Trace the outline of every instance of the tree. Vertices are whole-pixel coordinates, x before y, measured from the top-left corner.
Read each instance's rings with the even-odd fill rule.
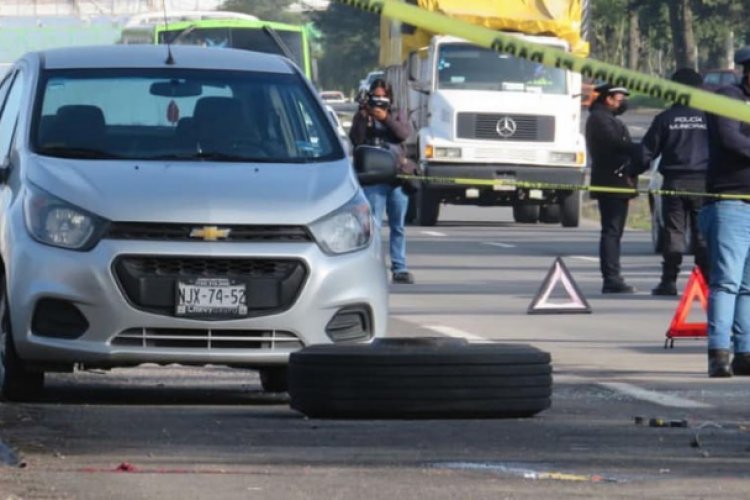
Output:
[[[312,18],[316,26],[323,33],[323,55],[318,65],[319,81],[324,88],[335,88],[351,92],[356,90],[358,81],[365,76],[367,72],[377,67],[379,51],[379,17],[371,13],[332,2],[326,10],[313,13]]]

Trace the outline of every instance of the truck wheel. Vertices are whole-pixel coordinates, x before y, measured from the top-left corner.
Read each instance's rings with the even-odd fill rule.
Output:
[[[662,254],[664,249],[663,228],[661,223],[661,219],[656,212],[652,211],[651,218],[651,232],[652,242],[654,253],[658,254]]]
[[[418,224],[422,226],[434,226],[437,222],[439,216],[440,204],[438,197],[423,185],[422,185],[415,195],[416,205],[416,219]]]
[[[24,361],[19,358],[15,348],[12,336],[9,304],[4,276],[0,275],[0,326],[0,390],[5,401],[32,401],[38,397],[43,390],[44,382],[44,371],[31,371]]]
[[[540,207],[540,211],[539,220],[543,223],[560,223],[561,219],[561,208],[559,204],[551,204]]]
[[[408,203],[407,210],[405,218],[405,224],[415,224],[417,217],[416,202],[417,204],[416,193],[409,195],[408,196]]]
[[[535,223],[539,220],[540,210],[539,205],[535,204],[520,203],[520,202],[513,205],[513,217],[515,222],[520,223]]]
[[[286,392],[288,387],[288,372],[286,367],[268,367],[259,369],[261,385],[264,392]]]
[[[446,342],[442,339],[421,338],[417,339],[396,339],[358,345],[319,345],[305,348],[290,355],[289,372],[290,407],[311,418],[463,418],[480,417],[503,418],[530,417],[549,407],[551,403],[552,380],[549,354],[524,344],[477,344]]]
[[[571,192],[561,199],[560,205],[561,207],[560,219],[563,227],[578,227],[580,220],[581,204],[582,194],[579,190],[575,192]]]

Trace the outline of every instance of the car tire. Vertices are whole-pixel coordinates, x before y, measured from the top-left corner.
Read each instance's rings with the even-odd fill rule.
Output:
[[[424,226],[434,226],[438,222],[440,207],[440,199],[424,185],[423,183],[415,194],[416,208],[416,220],[419,225]]]
[[[263,391],[266,392],[273,393],[286,392],[288,388],[288,371],[286,367],[268,367],[259,369],[259,375]]]
[[[540,208],[539,220],[543,223],[560,223],[561,219],[561,208],[559,204],[548,204],[550,205],[545,205]]]
[[[0,275],[0,393],[4,401],[32,401],[40,395],[44,386],[44,372],[31,370],[24,361],[20,359],[15,348],[12,333],[11,313],[7,296],[7,289],[4,276]]]
[[[562,227],[578,227],[580,223],[582,193],[579,191],[574,191],[561,198],[560,203],[560,220]]]
[[[537,223],[540,215],[540,207],[538,204],[534,204],[521,202],[518,202],[513,205],[513,218],[516,223]]]
[[[318,418],[509,418],[530,417],[548,408],[551,404],[552,378],[549,354],[524,344],[471,344],[438,338],[388,339],[368,345],[323,345],[307,347],[290,355],[289,372],[290,407],[309,417]]]

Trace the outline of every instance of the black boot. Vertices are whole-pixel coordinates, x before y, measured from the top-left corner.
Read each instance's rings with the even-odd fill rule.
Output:
[[[737,353],[735,354],[731,364],[731,368],[734,375],[745,376],[750,376],[750,353]]]
[[[680,253],[672,252],[664,253],[662,267],[662,275],[660,283],[652,291],[652,295],[667,296],[677,296],[677,291],[676,282],[682,260],[682,256]]]
[[[732,368],[730,365],[730,358],[731,354],[729,350],[721,349],[708,349],[708,374],[710,378],[720,378],[733,377]]]

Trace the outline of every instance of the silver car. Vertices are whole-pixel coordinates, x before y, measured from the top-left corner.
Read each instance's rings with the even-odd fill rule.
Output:
[[[313,89],[292,63],[282,57],[237,50],[207,50],[199,47],[111,46],[61,49],[28,54],[14,64],[0,84],[0,212],[2,391],[6,400],[32,399],[44,386],[44,372],[137,365],[143,363],[200,365],[213,364],[259,369],[266,390],[283,390],[288,354],[310,344],[364,342],[385,334],[387,315],[387,282],[378,237],[371,230],[371,215],[354,169]],[[379,150],[359,154],[359,173],[384,166]]]

